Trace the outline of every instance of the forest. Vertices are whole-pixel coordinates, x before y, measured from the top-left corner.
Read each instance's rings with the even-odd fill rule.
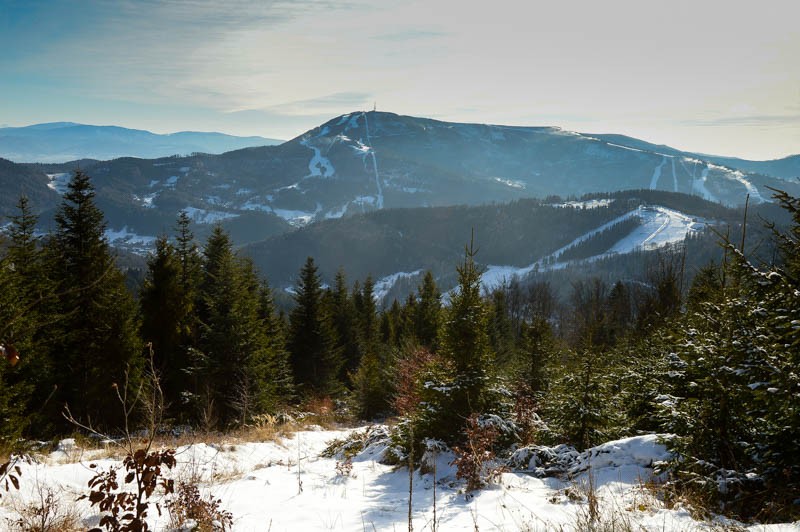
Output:
[[[350,280],[343,268],[330,286],[324,285],[312,256],[299,270],[290,311],[279,310],[269,284],[218,225],[202,244],[195,239],[189,217],[181,212],[171,235],[159,236],[140,287],[132,292],[103,233],[106,225],[89,176],[77,170],[56,213],[53,233],[39,236],[28,200],[20,197],[0,255],[0,344],[8,362],[0,364],[0,445],[6,453],[23,451],[27,441],[57,438],[80,430],[74,422],[111,434],[123,432],[125,423],[145,424],[148,412],[120,410],[117,395],[148,386],[156,376],[165,397],[159,431],[181,426],[206,431],[228,431],[251,423],[260,416],[300,409],[311,401],[328,401],[349,420],[391,420],[396,462],[411,465],[431,442],[457,450],[479,445],[495,457],[523,446],[569,444],[582,450],[612,439],[639,434],[661,434],[674,458],[661,466],[674,493],[688,494],[711,510],[744,520],[781,521],[800,519],[800,199],[776,191],[775,200],[793,220],[789,229],[770,228],[776,252],[769,262],[749,260],[740,243],[721,234],[722,260],[710,262],[686,283],[684,248],[661,251],[645,282],[609,281],[587,275],[559,288],[544,278],[530,282],[513,280],[488,293],[481,285],[480,242],[466,242],[461,260],[454,265],[459,285],[443,294],[429,271],[415,293],[382,309],[375,304],[373,278]],[[462,464],[470,490],[484,483],[473,464]]]

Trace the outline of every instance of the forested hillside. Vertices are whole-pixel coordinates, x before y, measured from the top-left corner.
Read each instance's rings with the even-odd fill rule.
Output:
[[[685,275],[686,255],[694,252],[692,242],[663,250],[656,261],[648,264],[647,282],[611,281],[589,275],[561,287],[538,277],[524,285],[514,280],[488,292],[482,281],[480,235],[450,253],[457,287],[445,297],[431,272],[424,273],[414,293],[382,310],[376,305],[374,279],[344,265],[326,287],[315,259],[308,256],[298,270],[290,313],[278,313],[271,288],[248,259],[236,251],[227,232],[217,226],[203,243],[195,241],[189,217],[182,213],[172,234],[158,239],[137,299],[129,292],[103,234],[105,222],[89,177],[78,171],[68,183],[50,235],[39,237],[33,231],[36,221],[25,198],[20,199],[0,266],[0,341],[9,364],[0,365],[0,442],[14,450],[28,441],[72,433],[78,424],[113,434],[148,419],[147,409],[124,411],[115,398],[157,378],[164,397],[160,431],[178,425],[226,431],[313,401],[327,401],[352,419],[396,418],[386,459],[415,467],[413,460],[432,444],[455,452],[458,474],[468,492],[482,488],[489,479],[482,464],[490,457],[520,460],[520,450],[535,454],[539,445],[568,444],[582,450],[617,437],[661,433],[674,458],[659,464],[671,493],[689,495],[704,506],[741,519],[782,520],[798,518],[796,500],[800,495],[800,458],[795,443],[800,437],[798,358],[800,201],[781,193],[776,198],[792,225],[771,235],[774,252],[766,263],[751,262],[733,233],[720,233],[720,261],[707,263],[689,284]],[[495,236],[507,233],[502,213],[520,212],[514,223],[534,225],[549,217],[561,228],[583,223],[588,227],[614,216],[614,209],[642,195],[634,192],[615,195],[606,208],[583,209],[584,220],[571,208],[524,202],[466,210],[476,223],[497,220]],[[470,217],[447,217],[451,210],[419,212],[401,231],[454,230]],[[697,214],[723,220],[734,212],[694,199]],[[387,211],[370,215],[376,228],[404,211]],[[657,196],[661,203],[691,208],[681,196]],[[492,250],[498,258],[525,240]]]

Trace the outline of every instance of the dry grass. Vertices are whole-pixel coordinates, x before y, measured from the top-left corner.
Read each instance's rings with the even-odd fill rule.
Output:
[[[35,490],[36,499],[23,504],[17,501],[12,501],[11,506],[17,517],[7,518],[8,530],[13,531],[36,532],[76,532],[85,529],[76,505],[66,502],[63,496],[52,488],[37,483]]]

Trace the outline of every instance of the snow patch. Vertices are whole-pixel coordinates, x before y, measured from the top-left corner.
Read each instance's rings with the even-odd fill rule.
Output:
[[[596,199],[581,201],[572,201],[556,204],[552,204],[553,207],[562,208],[591,209],[608,206],[615,201],[613,198],[604,198],[600,199]]]
[[[422,274],[423,270],[419,269],[412,272],[398,272],[384,277],[375,282],[373,292],[374,299],[378,302],[382,302],[388,293],[400,279],[407,278],[412,278]]]
[[[153,236],[146,236],[138,235],[137,233],[129,231],[127,226],[124,226],[121,230],[107,229],[105,230],[104,235],[108,242],[117,245],[122,243],[130,245],[143,245],[147,246],[152,245],[157,238]]]
[[[752,200],[761,203],[767,202],[766,201],[757,189],[749,180],[745,178],[743,172],[736,170],[731,170],[727,168],[709,163],[709,167],[716,170],[724,172],[726,178],[740,182],[746,189]]]
[[[369,154],[372,158],[377,192],[377,201],[376,205],[378,209],[383,209],[384,201],[381,182],[379,176],[377,161],[374,148],[371,140],[369,126],[366,113],[362,113],[366,134],[368,144],[370,149]]]
[[[337,219],[343,217],[346,212],[347,212],[348,204],[344,204],[339,210],[332,210],[326,213],[325,216],[326,219]]]
[[[316,137],[301,139],[300,144],[312,150],[314,154],[311,159],[308,166],[310,173],[304,177],[331,177],[335,174],[335,170],[332,164],[328,158],[322,155],[320,148],[311,144],[312,140],[322,137],[328,134],[331,129],[326,125]]]
[[[140,196],[134,194],[133,197],[134,201],[140,203],[142,207],[147,208],[154,208],[155,206],[153,203],[155,198],[158,196],[158,192],[156,192]]]
[[[62,195],[66,193],[68,189],[68,185],[71,179],[71,173],[56,173],[54,174],[46,174],[49,181],[47,185],[51,190],[53,190],[59,194]]]
[[[525,183],[521,181],[502,178],[500,177],[493,177],[494,181],[502,184],[511,188],[520,189],[525,189],[526,187]]]
[[[192,221],[199,224],[213,224],[224,220],[238,217],[238,214],[229,212],[208,210],[187,206],[184,210]]]
[[[315,214],[314,212],[301,211],[297,210],[273,209],[272,212],[285,220],[291,225],[298,227],[306,225],[313,221]]]
[[[666,163],[667,158],[664,155],[662,162],[655,168],[651,178],[650,187],[651,190],[655,190],[657,188],[657,184],[660,177],[661,173],[663,167]]]
[[[176,185],[180,178],[180,176],[170,176],[166,181],[164,185],[165,187],[174,188],[175,188]]]

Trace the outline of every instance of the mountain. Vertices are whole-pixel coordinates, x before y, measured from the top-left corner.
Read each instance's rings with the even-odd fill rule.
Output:
[[[426,270],[431,270],[446,290],[455,284],[454,267],[463,259],[464,247],[470,240],[473,231],[478,252],[477,259],[486,269],[483,279],[485,287],[497,286],[504,280],[549,271],[562,270],[577,264],[604,260],[639,251],[654,250],[692,238],[708,236],[710,241],[717,241],[717,235],[707,229],[719,224],[735,226],[742,220],[741,209],[731,209],[695,196],[663,191],[638,190],[591,196],[578,201],[523,199],[500,205],[462,206],[386,210],[321,222],[247,246],[243,250],[276,288],[290,288],[307,256],[314,257],[324,281],[331,283],[338,269],[343,266],[351,280],[373,276],[378,294],[402,295],[403,290],[414,289]],[[772,204],[753,207],[756,213]],[[719,249],[706,241],[706,248]]]
[[[127,156],[146,158],[157,158],[176,154],[205,153],[220,153],[246,147],[279,144],[278,140],[259,137],[238,137],[214,132],[181,132],[169,134],[155,134],[147,131],[111,126],[101,126],[78,124],[70,122],[56,122],[22,127],[0,128],[0,157],[17,162],[63,162],[87,158],[104,160]]]
[[[76,166],[93,177],[98,198],[119,245],[144,248],[158,234],[171,229],[178,211],[185,208],[197,224],[197,233],[203,236],[214,222],[222,221],[238,244],[253,242],[318,221],[386,209],[458,205],[477,205],[532,197],[565,196],[631,189],[649,189],[688,193],[728,205],[742,205],[749,193],[752,203],[769,201],[769,185],[800,196],[800,185],[777,178],[735,170],[710,161],[644,144],[635,147],[553,127],[517,127],[475,124],[460,124],[372,111],[341,115],[281,145],[245,148],[217,155],[203,154],[145,159],[128,157],[104,161],[86,159],[62,164],[27,164],[19,167],[39,176],[26,184],[51,203],[40,210],[56,207],[58,198],[50,192],[61,190]],[[14,198],[22,191],[22,179],[3,188],[3,193]]]
[[[793,155],[780,159],[761,161],[748,160],[739,158],[697,153],[678,150],[665,145],[658,145],[623,135],[615,134],[585,134],[585,135],[622,146],[675,156],[696,159],[701,159],[719,165],[749,173],[754,173],[789,180],[800,178],[800,155]]]

